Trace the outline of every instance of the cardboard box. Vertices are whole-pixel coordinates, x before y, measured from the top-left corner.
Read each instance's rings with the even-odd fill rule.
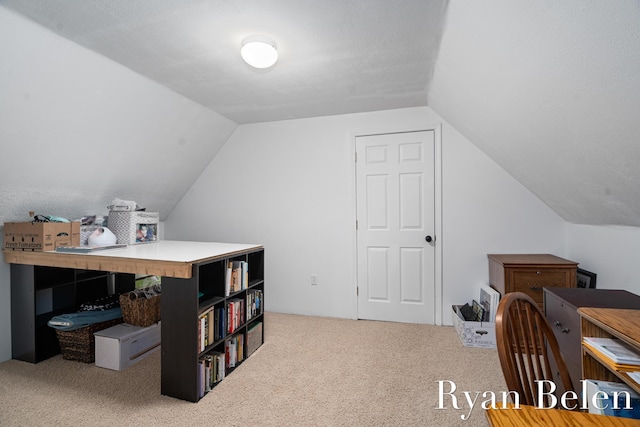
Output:
[[[119,371],[123,370],[152,354],[160,349],[161,333],[161,322],[159,322],[147,327],[141,327],[122,323],[95,333],[95,362],[96,366]]]
[[[80,242],[80,222],[61,223],[55,222],[6,222],[4,225],[4,250],[23,251],[53,251],[60,246],[79,246]]]
[[[496,348],[495,323],[491,322],[485,322],[465,321],[460,310],[461,305],[452,305],[452,311],[453,324],[464,347]]]
[[[127,244],[148,243],[157,241],[158,235],[159,213],[155,212],[137,211],[110,211],[108,217],[107,228],[115,234],[118,244]]]

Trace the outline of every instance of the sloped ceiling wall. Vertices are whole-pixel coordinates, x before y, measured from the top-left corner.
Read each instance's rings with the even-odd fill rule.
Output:
[[[443,37],[428,100],[432,108],[515,177],[569,223],[640,226],[640,21],[640,4],[637,0],[607,1],[453,0],[449,4]]]
[[[394,44],[375,43],[371,57],[383,61],[390,56],[399,68],[411,54],[417,58],[413,67],[420,76],[410,86],[424,92],[417,94],[409,90],[409,106],[426,103],[568,222],[599,225],[608,224],[640,226],[640,122],[637,111],[640,98],[640,5],[639,0],[450,0],[398,2],[356,2],[368,12],[362,15],[340,1],[349,13],[341,14],[314,1],[314,14],[344,15],[337,38],[350,33],[355,40],[393,40]],[[17,16],[0,13],[14,28],[0,21],[0,55],[0,140],[4,162],[0,174],[0,200],[0,221],[14,220],[35,205],[63,214],[71,206],[86,206],[88,211],[100,209],[116,195],[137,200],[166,216],[235,127],[235,123],[210,110],[151,83],[107,60],[78,50],[24,20],[16,29]],[[59,12],[68,2],[19,2],[0,0],[0,5],[31,5],[56,31],[84,23],[96,9],[119,8],[116,3],[83,2],[73,15]],[[290,79],[261,99],[263,105],[254,112],[250,95],[246,99],[248,107],[231,106],[235,118],[240,116],[243,107],[248,121],[272,120],[275,116],[264,115],[277,92],[284,97],[278,117],[292,118],[308,110],[311,101],[293,102],[287,89]],[[431,30],[418,41],[407,28],[405,15],[434,14],[419,27],[442,27],[439,23],[446,5],[446,20],[437,57],[434,52],[436,37]],[[312,13],[298,5],[298,0],[271,2],[268,16],[280,17],[284,12],[291,22],[308,22]],[[327,74],[330,67],[314,67],[324,74],[319,81],[336,88],[360,87],[365,80],[362,72]],[[366,104],[373,109],[398,108],[396,97],[407,94],[393,84],[394,90],[366,90]],[[353,93],[339,89],[332,100],[313,112],[318,115],[339,114],[355,107]],[[96,153],[112,167],[107,177],[70,175],[69,163],[86,173],[87,152]],[[54,163],[56,167],[39,175],[29,175],[16,160],[37,152],[40,170]],[[150,37],[146,32],[130,31],[131,42],[115,45],[124,56],[137,37]],[[391,72],[375,74],[406,83],[413,81],[389,65]],[[352,47],[350,51],[329,50],[340,64],[360,50]],[[153,7],[145,2],[131,6],[145,23],[145,11]],[[325,91],[310,83],[311,93],[296,99],[310,100]],[[194,31],[187,23],[172,29],[171,36]],[[194,1],[188,3],[211,10],[219,3]],[[387,52],[403,45],[401,60]],[[180,8],[180,2],[166,0],[164,6]],[[365,16],[376,27],[361,26]],[[336,43],[331,47],[347,49],[350,44]],[[306,19],[295,20],[294,10]],[[429,85],[434,56],[435,68]]]
[[[115,197],[138,202],[164,219],[190,187],[237,126],[230,120],[133,72],[114,62],[77,45],[0,7],[0,99],[0,225],[8,221],[27,221],[31,210],[43,215],[55,215],[76,219],[83,215],[107,214],[107,207]]]

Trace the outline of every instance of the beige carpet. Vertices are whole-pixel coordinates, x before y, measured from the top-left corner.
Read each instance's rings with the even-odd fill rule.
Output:
[[[64,360],[59,356],[34,364],[12,360],[0,364],[0,426],[207,426],[486,426],[484,411],[480,408],[481,395],[467,422],[460,419],[470,411],[461,391],[504,391],[505,386],[495,349],[463,348],[452,326],[447,327],[313,317],[267,313],[265,321],[266,343],[198,403],[190,403],[160,395],[160,351],[122,372],[99,368],[94,365]],[[441,379],[456,382],[459,410],[454,409],[448,395],[444,400],[445,409],[438,409],[438,383]]]

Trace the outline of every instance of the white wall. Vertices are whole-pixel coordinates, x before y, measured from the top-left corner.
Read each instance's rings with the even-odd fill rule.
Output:
[[[599,226],[568,224],[568,257],[580,262],[580,267],[597,274],[596,287],[603,289],[623,289],[633,293],[640,294],[640,281],[637,270],[640,263],[640,228],[634,227],[610,226]]]
[[[0,362],[11,359],[11,297],[10,290],[10,268],[8,264],[3,261],[0,264]]]
[[[355,197],[354,135],[360,134],[432,128],[442,123],[442,204],[443,230],[437,241],[443,248],[443,307],[470,301],[475,295],[479,283],[488,281],[487,253],[540,252],[564,255],[566,231],[562,220],[429,108],[427,107],[266,123],[239,126],[202,175],[167,219],[165,231],[167,239],[204,240],[264,244],[266,249],[266,308],[271,311],[301,314],[356,318]],[[445,309],[442,322],[451,324],[450,311]],[[310,286],[310,274],[317,274],[319,285]]]
[[[561,218],[475,146],[450,126],[445,126],[443,132],[443,245],[443,279],[445,308],[451,305],[469,302],[472,296],[477,296],[476,285],[481,282],[488,283],[488,263],[487,254],[514,253],[548,253],[566,257],[566,224]]]
[[[163,220],[235,129],[236,124],[216,113],[110,60],[69,41],[0,6],[0,145],[2,152],[0,163],[0,222],[29,220],[28,211],[76,219],[87,214],[106,214],[108,205],[116,197],[137,201],[151,211],[159,212]]]

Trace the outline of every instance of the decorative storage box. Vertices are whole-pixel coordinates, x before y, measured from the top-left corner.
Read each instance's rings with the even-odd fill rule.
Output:
[[[53,222],[6,222],[4,225],[4,250],[25,251],[52,251],[61,246],[78,246],[80,243],[80,222],[71,222],[67,223]]]
[[[95,333],[95,364],[99,367],[115,370],[123,370],[152,354],[160,349],[161,337],[161,324],[157,323],[147,327],[134,326],[126,323],[122,323]]]
[[[467,347],[496,348],[495,322],[486,322],[466,321],[461,313],[459,305],[452,305],[452,317],[454,326],[463,345]]]
[[[108,217],[108,223],[107,228],[112,231],[115,235],[119,244],[131,244],[152,242],[157,240],[157,235],[159,219],[159,213],[142,211],[110,211]]]
[[[247,332],[247,357],[248,357],[263,344],[263,326],[262,322],[259,322],[251,326],[250,326]]]

